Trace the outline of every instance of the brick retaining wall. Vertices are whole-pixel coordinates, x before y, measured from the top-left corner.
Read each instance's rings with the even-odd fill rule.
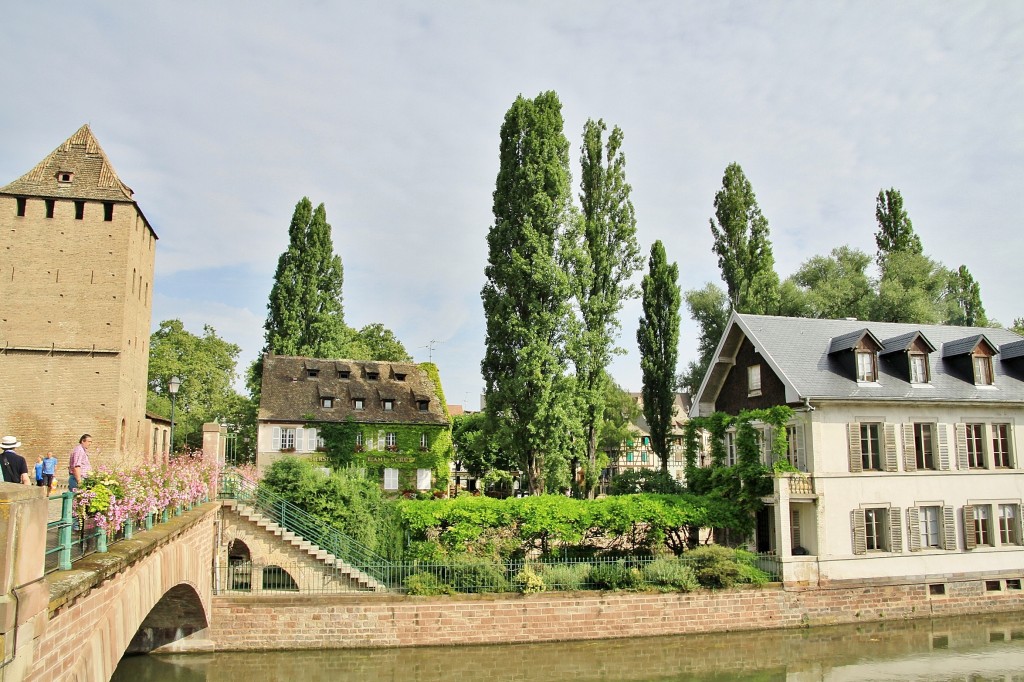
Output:
[[[1024,609],[1024,592],[1018,590],[986,591],[984,581],[947,582],[945,596],[930,596],[927,584],[786,591],[780,585],[720,592],[666,593],[559,593],[440,597],[411,597],[383,595],[214,596],[209,636],[220,650],[241,650],[391,647],[555,641],[666,635],[811,626],[1019,610]]]

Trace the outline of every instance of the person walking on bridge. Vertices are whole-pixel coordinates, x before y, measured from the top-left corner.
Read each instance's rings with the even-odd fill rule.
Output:
[[[75,447],[70,454],[69,463],[69,482],[68,486],[71,491],[76,490],[84,479],[91,471],[91,466],[88,455],[88,449],[92,441],[90,434],[85,434],[80,437],[79,442]]]
[[[26,485],[30,485],[26,460],[14,451],[22,445],[15,436],[4,436],[0,441],[0,469],[2,469],[3,481],[11,483],[20,483]]]

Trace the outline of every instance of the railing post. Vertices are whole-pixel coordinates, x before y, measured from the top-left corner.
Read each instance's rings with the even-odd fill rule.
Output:
[[[73,505],[74,491],[67,491],[62,494],[62,501],[61,524],[58,533],[58,544],[60,548],[58,556],[58,566],[59,570],[70,570],[71,566],[71,554],[73,527],[72,511]]]

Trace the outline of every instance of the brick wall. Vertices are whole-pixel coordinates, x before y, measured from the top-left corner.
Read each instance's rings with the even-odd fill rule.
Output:
[[[786,628],[1024,609],[1022,590],[986,592],[983,582],[946,583],[946,596],[930,597],[927,584],[788,592],[777,586],[721,592],[669,593],[556,593],[533,595],[497,595],[438,598],[359,595],[260,597],[213,596],[210,636],[218,650],[390,647],[556,641]]]

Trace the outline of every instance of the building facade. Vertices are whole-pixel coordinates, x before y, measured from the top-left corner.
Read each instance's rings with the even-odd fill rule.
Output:
[[[355,465],[380,482],[386,492],[411,493],[435,490],[447,492],[452,448],[450,423],[435,366],[429,363],[422,364],[321,359],[293,356],[265,355],[258,418],[257,465],[261,472],[284,456],[295,455],[325,465]]]
[[[773,495],[757,521],[756,549],[775,552],[782,562],[787,583],[927,581],[984,580],[987,589],[998,589],[1024,574],[1021,518],[1024,478],[1018,446],[1024,436],[1024,339],[1005,329],[787,318],[733,314],[690,414],[697,415],[790,405],[795,413],[787,428],[788,460],[800,473],[776,475]]]
[[[145,411],[156,234],[133,198],[133,191],[121,181],[87,124],[20,178],[0,188],[0,301],[0,382],[6,398],[0,402],[0,431],[17,434],[30,458],[50,450],[63,460],[82,433],[93,434],[92,463],[114,466],[152,456],[152,438]]]
[[[629,397],[641,411],[628,425],[629,435],[619,447],[608,451],[609,461],[608,476],[613,476],[629,471],[658,471],[662,465],[660,459],[651,446],[650,428],[642,411],[643,407],[642,393],[630,392]],[[685,479],[685,458],[683,444],[683,426],[688,418],[690,407],[690,397],[688,393],[677,393],[674,398],[672,423],[669,438],[669,454],[668,471],[673,478],[681,482]]]

